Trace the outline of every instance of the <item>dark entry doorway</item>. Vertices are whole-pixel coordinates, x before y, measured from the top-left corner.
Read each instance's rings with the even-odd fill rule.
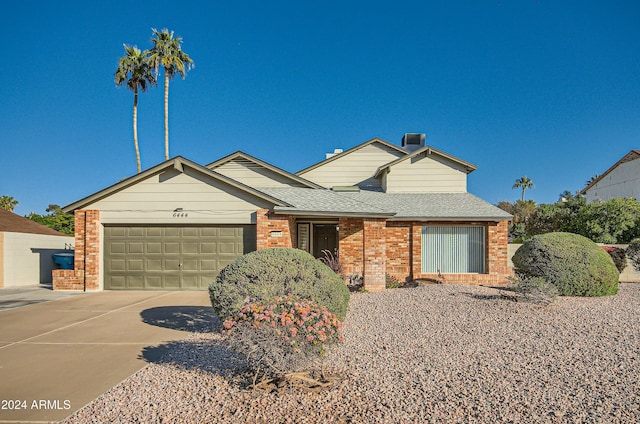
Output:
[[[325,255],[321,252],[324,250],[328,250],[332,254],[337,254],[338,245],[337,226],[334,224],[313,224],[313,250],[312,254],[316,257],[321,257]]]

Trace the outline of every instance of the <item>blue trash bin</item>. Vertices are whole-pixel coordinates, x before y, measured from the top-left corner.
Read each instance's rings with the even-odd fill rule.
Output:
[[[53,255],[54,263],[59,265],[60,269],[74,269],[74,253],[57,253]]]

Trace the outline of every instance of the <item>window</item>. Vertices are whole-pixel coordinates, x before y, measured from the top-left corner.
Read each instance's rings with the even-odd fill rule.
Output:
[[[423,226],[422,231],[422,273],[435,273],[439,271],[443,273],[485,273],[485,227],[481,226]]]
[[[304,250],[308,252],[310,251],[310,242],[309,238],[310,232],[310,223],[299,223],[297,226],[297,248]]]

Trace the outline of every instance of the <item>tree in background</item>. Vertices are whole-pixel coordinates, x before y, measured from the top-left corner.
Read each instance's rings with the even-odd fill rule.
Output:
[[[152,28],[153,35],[152,39],[153,47],[150,51],[150,59],[155,69],[157,75],[159,66],[164,67],[164,138],[165,160],[169,160],[168,121],[168,108],[169,80],[173,78],[177,72],[184,80],[187,71],[191,69],[195,64],[188,54],[183,51],[181,45],[182,41],[181,37],[174,37],[174,31],[169,32],[166,28],[161,31]]]
[[[0,209],[8,210],[9,211],[13,211],[14,209],[19,203],[17,200],[12,197],[7,195],[4,195],[0,197]]]
[[[50,204],[46,210],[50,214],[46,215],[42,215],[34,213],[33,212],[26,216],[27,218],[67,235],[74,235],[74,215],[63,212],[59,205],[54,204]]]
[[[525,176],[523,176],[515,181],[514,185],[513,185],[512,189],[515,189],[520,187],[522,190],[522,194],[521,201],[523,201],[524,203],[525,197],[525,192],[527,189],[531,189],[535,187],[535,186],[532,180]]]
[[[149,51],[142,51],[135,46],[129,46],[125,44],[124,46],[126,54],[119,59],[117,68],[115,74],[115,82],[118,87],[126,84],[126,87],[134,93],[133,110],[133,136],[135,152],[136,156],[137,172],[141,173],[141,167],[140,152],[138,143],[137,126],[138,89],[145,93],[149,87],[157,84],[156,78],[152,71],[153,67],[149,60]]]

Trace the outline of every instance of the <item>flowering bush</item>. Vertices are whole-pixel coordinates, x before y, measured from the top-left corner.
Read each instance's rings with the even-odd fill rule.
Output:
[[[272,302],[266,303],[258,302],[244,305],[236,315],[224,321],[222,333],[233,350],[245,355],[257,374],[261,369],[270,371],[277,376],[296,372],[313,367],[330,346],[343,341],[341,334],[342,324],[335,314],[329,312],[325,307],[308,300],[299,300],[290,295],[274,298]]]
[[[618,270],[618,272],[622,272],[625,268],[627,264],[626,251],[625,249],[613,246],[604,245],[602,247],[611,257]]]

